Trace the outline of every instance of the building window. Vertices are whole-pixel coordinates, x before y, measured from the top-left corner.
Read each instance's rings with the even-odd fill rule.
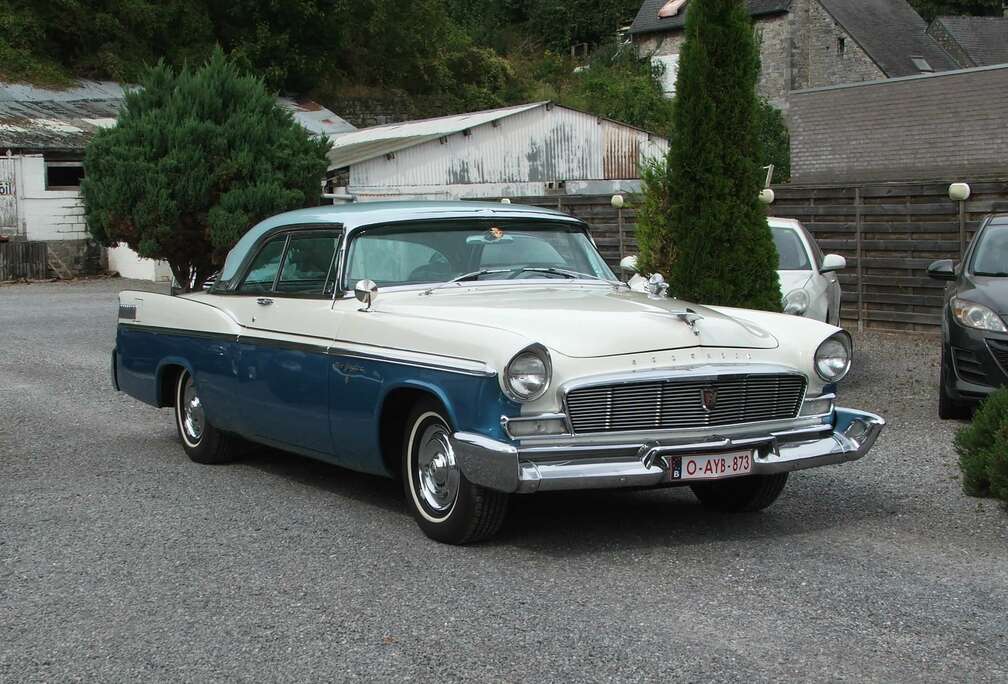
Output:
[[[45,161],[46,181],[46,190],[79,190],[85,172],[81,161]]]
[[[837,52],[838,56],[843,57],[845,54],[846,44],[846,40],[844,36],[838,36],[836,40],[837,44]]]
[[[928,63],[926,59],[921,56],[911,56],[911,59],[914,65],[917,70],[923,73],[933,73],[934,71],[933,67]]]

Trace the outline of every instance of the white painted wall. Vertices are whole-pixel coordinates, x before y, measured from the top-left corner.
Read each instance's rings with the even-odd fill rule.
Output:
[[[20,167],[17,172],[19,176],[19,190],[21,191],[20,214],[22,229],[28,240],[83,240],[89,237],[86,228],[82,198],[78,190],[45,190],[45,164],[42,155],[23,155],[20,159]]]
[[[167,262],[142,258],[134,251],[124,244],[107,250],[109,272],[118,272],[124,278],[161,282],[171,281],[172,274]]]

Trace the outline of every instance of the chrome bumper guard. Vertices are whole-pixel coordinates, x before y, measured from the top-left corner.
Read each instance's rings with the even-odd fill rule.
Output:
[[[458,432],[453,435],[452,444],[457,462],[467,480],[498,491],[528,493],[539,491],[644,487],[672,484],[669,473],[669,458],[753,450],[753,474],[772,474],[854,461],[864,457],[873,446],[886,423],[877,415],[850,409],[836,408],[834,424],[755,437],[715,439],[702,443],[677,443],[666,440],[642,443],[610,445],[522,447],[491,439],[478,434]]]

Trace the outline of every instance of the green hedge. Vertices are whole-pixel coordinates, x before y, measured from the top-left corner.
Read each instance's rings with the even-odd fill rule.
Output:
[[[959,456],[959,462],[963,477],[963,489],[969,496],[996,497],[1008,506],[1008,388],[999,390],[988,397],[977,411],[971,424],[959,431],[955,439],[955,448]]]

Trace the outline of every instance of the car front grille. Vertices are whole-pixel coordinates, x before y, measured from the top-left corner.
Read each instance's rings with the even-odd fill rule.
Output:
[[[597,385],[573,389],[566,395],[566,408],[574,433],[586,433],[668,430],[741,424],[794,418],[798,415],[806,388],[805,376],[797,374],[753,374],[721,376],[713,379],[672,379]]]
[[[1003,372],[1008,376],[1008,342],[996,340],[988,339],[987,342],[990,349],[995,358],[1001,367]]]

